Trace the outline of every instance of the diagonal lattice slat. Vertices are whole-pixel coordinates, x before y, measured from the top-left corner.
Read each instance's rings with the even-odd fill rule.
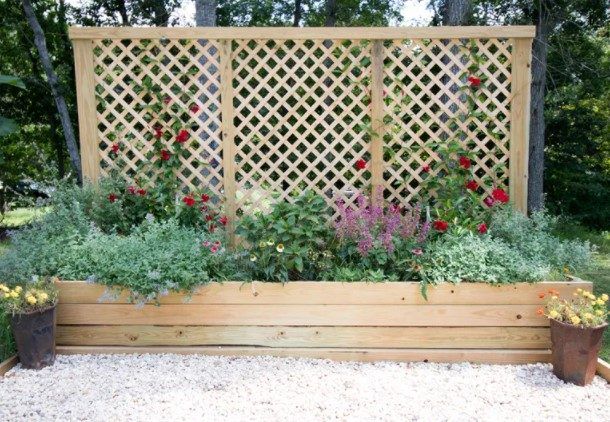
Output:
[[[159,120],[150,107],[150,92],[137,88],[148,84],[168,100],[175,119],[191,133],[177,176],[188,189],[209,188],[223,199],[225,177],[235,183],[235,204],[238,214],[267,209],[273,201],[291,198],[295,192],[311,189],[322,195],[332,207],[339,198],[349,204],[354,201],[358,192],[366,192],[373,181],[372,150],[373,96],[383,96],[382,161],[380,171],[386,199],[403,203],[417,198],[422,178],[422,167],[440,159],[433,150],[442,142],[454,138],[458,129],[468,134],[463,139],[474,152],[475,179],[482,185],[491,180],[498,185],[508,185],[510,152],[513,46],[508,39],[390,39],[381,41],[383,92],[371,92],[373,85],[373,42],[369,40],[316,40],[232,39],[228,41],[166,38],[138,39],[92,39],[97,116],[98,151],[101,174],[105,176],[114,165],[127,178],[134,178],[148,161],[147,156],[153,147],[153,127]],[[459,88],[465,85],[465,74],[473,62],[469,51],[474,47],[481,59],[478,72],[486,82],[479,92],[478,106],[486,117],[475,117],[455,123],[454,117],[466,107]],[[223,168],[223,142],[228,142],[233,152],[234,173],[225,175]],[[116,161],[109,152],[113,142],[122,142],[121,161]],[[221,89],[230,83],[231,106],[222,103]],[[221,81],[223,60],[230,60],[230,76]],[[231,122],[223,121],[222,108],[232,110]],[[362,158],[368,163],[366,170],[358,170],[355,163]],[[222,126],[231,128],[230,137],[223,139]],[[187,112],[192,103],[200,106],[196,113]]]

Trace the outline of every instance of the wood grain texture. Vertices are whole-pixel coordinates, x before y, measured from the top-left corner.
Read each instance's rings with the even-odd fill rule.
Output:
[[[98,137],[96,103],[95,92],[93,46],[91,40],[83,39],[73,40],[75,68],[75,75],[78,115],[81,157],[83,178],[96,183],[100,176],[100,155],[98,145]]]
[[[2,362],[0,364],[0,377],[5,375],[12,368],[19,363],[19,360],[17,355],[8,358]]]
[[[325,359],[344,361],[398,361],[411,362],[416,361],[453,363],[458,362],[486,363],[491,364],[521,364],[550,361],[550,350],[508,350],[456,349],[381,349],[307,348],[268,348],[246,347],[143,347],[139,348],[116,346],[57,346],[57,354],[96,354],[155,353],[194,354],[231,356],[251,356],[266,355],[282,357],[301,357]]]
[[[243,346],[268,347],[304,347],[413,348],[545,349],[550,347],[550,333],[548,328],[528,327],[336,327],[314,326],[303,327],[287,326],[138,326],[130,325],[112,326],[58,325],[57,344],[65,346],[73,345],[84,346]]]
[[[509,193],[515,208],[525,213],[527,213],[528,178],[529,137],[530,115],[530,98],[532,47],[532,42],[528,39],[515,39],[513,43],[512,62],[511,105],[510,109],[511,117],[510,138]]]
[[[299,28],[281,27],[254,27],[210,28],[198,27],[194,28],[164,27],[69,27],[69,39],[95,39],[156,38],[178,39],[183,38],[218,39],[314,39],[318,40],[331,39],[387,39],[422,38],[533,38],[535,34],[535,26],[462,26],[460,27],[398,27],[390,28],[360,27],[340,28],[318,27]]]
[[[557,290],[563,296],[569,296],[578,288],[592,290],[592,282],[558,282],[520,283],[496,286],[483,283],[464,283],[458,284],[446,283],[435,286],[429,286],[427,302],[421,295],[419,282],[398,282],[376,283],[356,282],[352,283],[330,282],[302,282],[276,283],[254,282],[250,283],[236,282],[212,283],[201,287],[189,298],[182,294],[172,293],[161,298],[160,304],[190,304],[195,305],[216,304],[332,304],[421,305],[425,304],[438,305],[444,304],[459,305],[503,304],[520,305],[525,304],[538,305],[544,302],[538,297],[539,293],[545,293],[552,289]],[[60,304],[96,304],[106,290],[104,286],[78,281],[64,281],[56,283],[60,293]],[[119,304],[127,303],[128,292],[124,292],[112,303]]]
[[[123,304],[59,304],[58,309],[58,324],[63,325],[77,324],[90,325],[263,325],[315,325],[338,326],[548,326],[548,320],[536,315],[537,305],[336,305],[165,305],[161,306],[147,305],[141,308]]]
[[[596,372],[603,378],[610,383],[610,364],[606,362],[600,358],[598,361]]]

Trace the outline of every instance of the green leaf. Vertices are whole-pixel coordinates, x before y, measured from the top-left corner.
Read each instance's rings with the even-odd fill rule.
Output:
[[[17,87],[21,89],[26,89],[26,87],[23,81],[19,78],[15,76],[7,75],[0,75],[0,84],[10,85],[13,86]]]
[[[2,137],[10,134],[18,130],[20,128],[19,127],[14,120],[6,118],[2,116],[0,116],[0,137]]]

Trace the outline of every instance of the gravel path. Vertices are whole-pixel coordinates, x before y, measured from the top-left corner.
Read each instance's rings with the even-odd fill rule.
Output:
[[[558,421],[563,420],[610,421],[610,385],[598,376],[591,386],[583,388],[563,383],[553,376],[548,365],[499,366],[460,364],[404,363],[340,363],[323,360],[262,357],[222,357],[187,355],[81,355],[77,356],[58,356],[55,366],[32,372],[16,367],[0,380],[0,420],[121,421],[192,420],[303,421],[434,420],[470,421],[474,420],[519,422],[523,420]]]

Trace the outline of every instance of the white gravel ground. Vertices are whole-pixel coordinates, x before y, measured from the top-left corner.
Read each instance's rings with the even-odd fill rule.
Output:
[[[309,421],[344,420],[349,421],[390,420],[394,421],[425,420],[543,421],[577,420],[602,422],[610,420],[610,385],[598,376],[591,386],[583,388],[563,383],[551,374],[550,365],[497,366],[462,364],[400,363],[356,363],[319,360],[265,357],[222,357],[187,355],[82,355],[78,356],[59,356],[54,366],[36,372],[15,367],[0,382],[0,421],[51,421],[179,421],[186,420]]]

